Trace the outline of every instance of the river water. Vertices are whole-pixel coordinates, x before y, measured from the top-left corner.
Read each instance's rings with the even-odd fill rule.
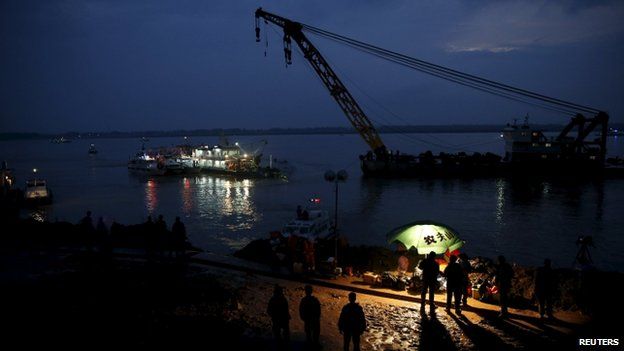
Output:
[[[231,142],[237,141],[252,151],[266,140],[263,152],[265,161],[271,154],[280,166],[286,165],[291,172],[288,181],[273,179],[239,179],[206,175],[145,178],[129,174],[125,163],[142,146],[138,139],[104,139],[78,140],[65,144],[53,144],[46,140],[0,141],[0,155],[15,171],[19,185],[32,176],[32,169],[37,167],[39,176],[46,178],[55,196],[53,205],[41,212],[23,214],[42,216],[48,219],[78,222],[87,210],[91,210],[96,218],[101,216],[110,224],[113,220],[127,225],[144,221],[147,215],[163,214],[169,226],[176,215],[182,217],[193,244],[211,252],[230,253],[256,238],[265,237],[269,231],[279,229],[294,217],[297,204],[305,205],[310,198],[320,198],[322,207],[334,213],[334,186],[323,179],[324,171],[345,169],[351,177],[339,186],[339,226],[351,244],[386,245],[385,234],[393,228],[417,220],[432,220],[451,225],[467,243],[463,249],[470,255],[496,256],[501,253],[517,263],[536,265],[549,256],[557,267],[571,267],[578,249],[575,243],[578,235],[592,235],[596,246],[589,250],[597,266],[603,269],[622,271],[624,266],[624,180],[511,182],[503,179],[455,180],[392,180],[366,179],[362,177],[357,156],[367,149],[358,135],[285,135],[230,137]],[[397,134],[383,135],[385,142],[402,151],[416,153],[426,150],[454,152],[458,150],[503,153],[503,141],[497,133],[468,133],[464,134]],[[184,143],[182,138],[153,138],[145,147],[168,146]],[[624,139],[609,138],[609,155],[624,155]],[[218,137],[196,137],[187,142],[217,144]],[[100,151],[97,155],[87,155],[90,142]]]

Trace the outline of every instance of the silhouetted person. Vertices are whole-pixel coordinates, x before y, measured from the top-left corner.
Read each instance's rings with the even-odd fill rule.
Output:
[[[112,248],[111,245],[109,236],[108,229],[102,217],[99,217],[97,224],[95,229],[100,248],[100,251],[107,254],[111,253]]]
[[[426,259],[422,260],[419,265],[419,267],[422,271],[422,279],[421,302],[421,311],[424,311],[425,308],[427,291],[429,291],[429,302],[431,311],[435,310],[434,298],[434,294],[437,286],[437,279],[439,272],[439,264],[435,260],[436,252],[431,251]]]
[[[304,323],[304,328],[306,335],[306,341],[311,344],[315,345],[319,345],[320,324],[321,308],[319,300],[316,297],[312,296],[313,289],[311,285],[306,285],[305,290],[306,296],[302,298],[299,307],[299,314]]]
[[[82,218],[80,222],[80,225],[82,229],[87,229],[92,230],[94,229],[92,217],[91,218],[92,213],[91,211],[87,211],[85,217]]]
[[[463,284],[463,272],[461,267],[459,263],[457,263],[457,256],[453,255],[450,257],[450,261],[444,271],[447,281],[447,293],[446,312],[450,311],[452,296],[455,300],[455,311],[457,314],[461,313],[460,305],[461,301],[461,291]]]
[[[460,253],[458,262],[462,268],[463,277],[462,296],[463,308],[467,307],[468,289],[471,283],[469,276],[470,271],[471,272],[472,268],[470,264],[468,256],[464,253]]]
[[[155,227],[155,224],[152,219],[152,215],[148,215],[146,222],[143,225],[143,232],[145,242],[145,246],[146,252],[148,256],[152,256],[157,245],[157,239],[158,239]]]
[[[96,232],[97,230],[98,234],[107,235],[108,233],[108,229],[106,225],[103,220],[103,217],[99,217],[98,222],[96,228]]]
[[[499,289],[500,297],[500,305],[501,309],[500,313],[500,317],[506,317],[508,313],[508,295],[511,288],[511,283],[514,273],[512,268],[506,261],[504,256],[500,255],[498,258],[499,263],[497,267],[496,276],[496,283]]]
[[[538,301],[540,317],[544,318],[545,313],[550,318],[552,318],[552,309],[554,286],[554,276],[551,267],[551,263],[550,259],[544,259],[544,266],[537,268],[535,275],[535,295]]]
[[[155,224],[155,230],[156,232],[158,249],[161,255],[162,255],[165,249],[168,245],[167,239],[168,237],[167,233],[168,229],[167,230],[167,225],[162,214],[158,216],[158,218]]]
[[[399,256],[397,262],[397,271],[399,275],[406,274],[409,269],[409,260],[407,256],[407,250],[403,244],[399,244],[397,248],[397,252]]]
[[[283,288],[279,285],[275,285],[273,296],[270,299],[268,305],[267,312],[271,318],[272,322],[272,328],[275,339],[279,342],[283,340],[288,341],[290,336],[289,325],[290,316],[289,311],[288,302],[283,292]]]
[[[80,231],[82,235],[88,251],[92,250],[95,242],[95,229],[93,223],[92,216],[91,218],[92,212],[87,210],[85,217],[80,220],[79,225]]]
[[[340,333],[343,334],[344,340],[343,347],[345,351],[349,351],[351,339],[353,342],[353,351],[360,351],[360,336],[366,329],[366,319],[362,307],[356,303],[356,294],[352,292],[348,294],[349,303],[344,306],[339,317],[338,326]]]
[[[303,211],[301,206],[299,205],[298,204],[296,211],[297,215],[297,219],[301,219],[302,217]]]
[[[176,254],[176,257],[179,257],[183,255],[185,251],[185,247],[187,239],[187,235],[185,225],[181,222],[180,217],[176,217],[172,228],[173,248]]]

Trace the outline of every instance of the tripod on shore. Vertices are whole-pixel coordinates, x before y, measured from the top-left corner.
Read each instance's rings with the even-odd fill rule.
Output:
[[[574,263],[578,263],[582,265],[589,265],[594,264],[590,254],[589,249],[590,246],[593,247],[593,238],[590,236],[579,236],[576,242],[577,246],[580,246],[575,259]]]

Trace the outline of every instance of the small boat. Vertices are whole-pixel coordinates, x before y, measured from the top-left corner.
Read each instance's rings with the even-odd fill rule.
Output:
[[[88,154],[97,154],[98,152],[94,145],[95,144],[90,144],[89,151],[88,149]]]
[[[316,208],[312,209],[307,209],[302,211],[297,217],[286,224],[282,230],[282,235],[287,236],[294,235],[307,238],[311,240],[327,238],[331,233],[331,224],[328,212],[321,209]]]
[[[54,143],[58,144],[65,143],[69,143],[73,140],[68,139],[64,137],[61,137],[57,138],[51,139],[51,142]]]
[[[40,179],[31,179],[27,180],[25,189],[24,194],[24,200],[26,204],[33,205],[48,205],[52,203],[52,192],[47,186],[46,180]]]
[[[146,137],[142,137],[139,139],[143,142],[148,142],[149,140],[150,139]]]
[[[129,170],[138,173],[150,175],[164,175],[166,171],[164,163],[160,160],[147,154],[144,152],[139,152],[128,162],[127,166]]]
[[[144,151],[136,154],[128,163],[128,169],[135,172],[150,175],[171,175],[184,173],[186,169],[181,161],[174,157],[161,155],[160,154],[154,155],[149,154]]]

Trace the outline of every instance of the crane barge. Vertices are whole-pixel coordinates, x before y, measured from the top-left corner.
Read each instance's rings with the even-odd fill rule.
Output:
[[[394,52],[288,19],[258,8],[255,13],[256,29],[256,41],[260,42],[260,21],[273,24],[283,29],[284,56],[287,65],[292,64],[292,41],[297,46],[354,128],[370,149],[365,155],[360,155],[361,168],[365,176],[382,177],[421,177],[505,176],[535,174],[540,175],[578,174],[624,176],[624,166],[618,161],[606,160],[606,143],[609,115],[601,110],[554,98],[461,72]],[[548,137],[538,130],[531,129],[527,121],[522,125],[509,125],[502,131],[505,142],[505,157],[489,153],[468,155],[464,153],[434,155],[429,151],[416,155],[394,153],[387,148],[378,132],[366,114],[316,47],[305,35],[304,31],[325,37],[398,64],[453,82],[505,98],[526,103],[573,116],[557,137]],[[600,131],[600,138],[588,140],[593,131]],[[593,116],[586,118],[585,113]]]

